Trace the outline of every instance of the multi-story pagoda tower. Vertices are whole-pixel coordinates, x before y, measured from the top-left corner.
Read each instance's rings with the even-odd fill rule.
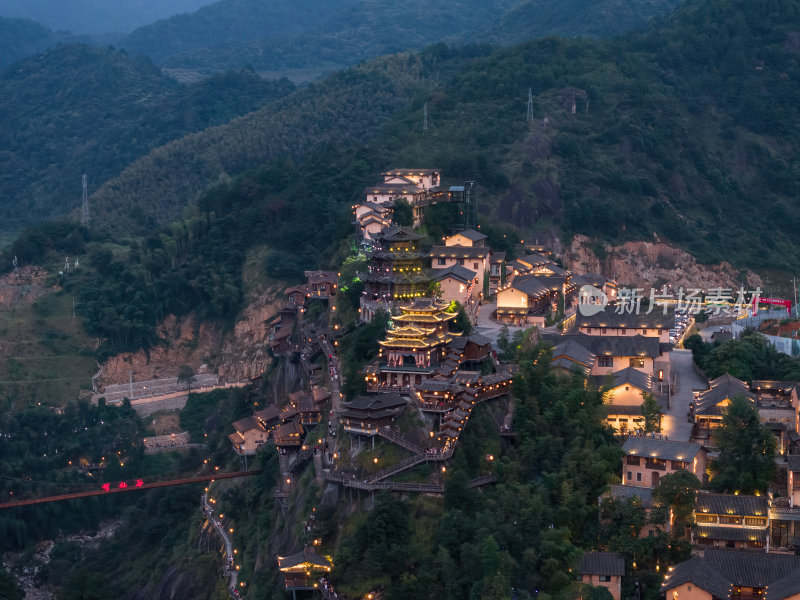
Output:
[[[428,296],[432,276],[423,262],[427,255],[419,251],[418,244],[422,236],[415,234],[411,228],[394,226],[383,229],[375,239],[373,249],[368,254],[369,261],[368,272],[360,275],[365,284],[365,298],[367,302],[381,301],[390,302],[408,300]]]
[[[419,299],[411,305],[401,309],[403,313],[392,317],[394,327],[387,332],[386,340],[380,342],[380,357],[377,365],[367,369],[368,387],[374,390],[410,389],[433,376],[442,363],[447,351],[446,345],[457,335],[450,332],[448,323],[457,317],[456,313],[445,312],[446,306],[429,299]]]

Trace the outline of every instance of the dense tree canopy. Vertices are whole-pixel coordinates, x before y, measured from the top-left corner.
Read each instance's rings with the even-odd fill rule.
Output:
[[[711,488],[720,492],[749,494],[766,492],[776,470],[775,462],[776,440],[774,435],[761,421],[757,410],[749,400],[742,396],[735,396],[731,401],[723,417],[722,426],[714,431],[715,444],[719,449],[719,457],[711,463],[712,478],[710,484]]]

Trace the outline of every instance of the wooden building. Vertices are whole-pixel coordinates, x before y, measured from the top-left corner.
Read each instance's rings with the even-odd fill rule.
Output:
[[[694,516],[696,529],[693,535],[693,542],[701,546],[712,546],[730,548],[764,549],[767,544],[768,532],[769,500],[768,496],[756,496],[725,494],[717,494],[701,491],[697,495]]]
[[[407,403],[407,399],[393,392],[392,394],[367,395],[360,396],[349,402],[344,402],[339,413],[339,419],[347,433],[369,436],[377,435],[379,429],[390,425],[395,417]]]
[[[307,296],[310,298],[329,299],[336,295],[338,286],[338,274],[333,271],[327,271],[318,270],[314,271],[305,271],[305,275],[307,279]]]
[[[449,332],[449,322],[455,318],[457,314],[445,312],[446,306],[431,300],[418,300],[410,306],[402,308],[402,314],[391,317],[395,327],[388,331],[386,340],[380,341],[380,353],[377,367],[366,375],[368,387],[371,391],[411,391],[412,387],[431,377],[439,366],[447,352],[446,346],[455,336]]]
[[[702,554],[669,568],[661,588],[661,593],[671,600],[800,600],[800,556],[792,556],[783,554],[750,552],[745,550],[725,550],[708,547]]]
[[[482,294],[484,287],[484,280],[488,277],[490,266],[490,258],[491,252],[490,248],[483,246],[472,246],[447,245],[443,246],[434,246],[430,251],[431,265],[433,270],[446,269],[456,266],[461,266],[474,272],[477,280],[476,285],[476,296]]]
[[[635,368],[653,377],[656,382],[659,377],[666,378],[669,368],[669,355],[672,348],[672,344],[660,342],[659,338],[654,336],[630,335],[618,336],[602,335],[588,335],[581,333],[563,335],[555,335],[551,334],[542,336],[555,344],[562,351],[569,350],[575,355],[575,346],[561,346],[571,341],[582,347],[588,352],[575,363],[586,367],[591,362],[590,374],[604,376],[629,367]],[[595,355],[592,362],[590,355]],[[561,358],[554,355],[554,359]]]
[[[392,226],[381,231],[374,243],[373,249],[367,253],[369,261],[367,272],[359,275],[365,283],[365,301],[386,301],[411,300],[428,295],[431,275],[424,263],[425,254],[419,251],[418,244],[422,237],[409,228]]]
[[[266,431],[270,431],[281,424],[280,413],[276,405],[271,404],[264,408],[255,412],[253,416],[258,420],[261,425]]]
[[[694,420],[694,425],[691,438],[699,443],[714,446],[713,435],[715,429],[721,426],[724,414],[734,396],[741,396],[747,399],[756,407],[756,396],[750,390],[746,383],[728,374],[725,374],[709,382],[709,389],[698,394],[690,406],[690,410]]]
[[[331,558],[320,555],[307,547],[304,551],[290,556],[277,556],[278,567],[284,578],[285,589],[296,594],[297,591],[310,590],[315,590],[319,588],[319,579],[326,576],[331,572],[333,565]]]
[[[458,336],[453,338],[448,344],[448,348],[458,354],[460,366],[463,370],[472,371],[480,371],[483,363],[486,359],[490,358],[492,349],[491,340],[481,334],[476,333],[468,336]]]
[[[499,288],[497,294],[497,319],[501,322],[520,325],[544,325],[547,317],[558,310],[560,305],[566,310],[575,304],[577,291],[577,287],[571,280],[571,274],[567,273],[563,275],[551,275],[544,273],[531,273],[516,276],[504,287]]]
[[[263,427],[257,418],[253,417],[246,417],[233,423],[234,433],[230,434],[228,438],[232,444],[234,450],[241,456],[254,456],[260,447],[267,441],[269,434],[267,430]]]
[[[658,485],[659,479],[665,475],[674,473],[680,470],[686,470],[694,474],[702,484],[705,478],[705,471],[707,460],[707,451],[700,445],[691,443],[668,440],[647,436],[632,436],[627,438],[622,448],[624,454],[622,468],[622,480],[625,485],[641,486],[654,488]]]
[[[302,285],[296,285],[286,289],[284,293],[287,297],[287,304],[292,307],[296,306],[303,307],[306,302],[307,287]]]
[[[506,279],[506,253],[493,251],[490,256],[489,285],[490,292],[493,293],[499,288],[505,285]]]
[[[432,280],[439,284],[442,300],[449,303],[455,301],[463,305],[467,305],[468,301],[478,299],[481,293],[481,289],[479,285],[479,279],[476,272],[459,265],[453,265],[443,269],[434,269],[432,275]]]
[[[621,600],[621,581],[625,573],[625,562],[622,556],[613,552],[586,552],[583,556],[579,567],[579,571],[582,582],[590,585],[604,587],[609,590],[614,600]]]
[[[645,394],[652,393],[653,389],[652,377],[648,374],[632,367],[627,367],[621,370],[605,376],[598,376],[594,379],[600,387],[604,389],[603,399],[607,414],[607,423],[619,433],[625,433],[637,431],[644,426],[644,420],[641,409]],[[661,397],[656,397],[657,402],[661,405]],[[656,427],[660,431],[660,420]]]
[[[288,447],[298,447],[302,445],[303,428],[297,420],[292,420],[272,430],[272,439],[279,448]]]
[[[671,312],[665,315],[657,308],[649,314],[619,313],[611,307],[607,307],[604,311],[588,316],[578,313],[572,332],[596,336],[633,336],[638,335],[658,338],[660,342],[669,343],[669,332],[674,326],[675,319]]]

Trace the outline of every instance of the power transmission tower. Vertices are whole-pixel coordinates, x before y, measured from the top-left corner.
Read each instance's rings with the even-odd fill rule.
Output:
[[[427,102],[424,103],[423,124],[423,134],[427,133],[428,127],[428,111]]]
[[[530,122],[534,121],[533,106],[532,88],[529,88],[527,111],[526,121]]]
[[[88,227],[90,220],[89,212],[88,195],[87,175],[84,173],[82,176],[82,200],[81,223],[82,227]]]

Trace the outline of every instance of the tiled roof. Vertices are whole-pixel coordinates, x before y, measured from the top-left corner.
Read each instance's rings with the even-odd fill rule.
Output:
[[[662,353],[658,337],[647,337],[640,335],[612,336],[608,335],[602,336],[595,336],[579,333],[560,336],[544,336],[556,344],[571,340],[575,341],[591,352],[598,356],[634,357],[639,356],[656,358]]]
[[[415,387],[419,390],[428,392],[437,391],[449,391],[451,387],[451,383],[446,380],[428,379],[423,381]]]
[[[499,263],[505,261],[506,257],[506,252],[492,252],[492,254],[490,260],[491,263]]]
[[[417,175],[427,175],[436,174],[441,172],[441,170],[437,168],[396,168],[389,171],[383,173],[384,176],[389,175],[393,176],[398,175],[406,174]]]
[[[716,540],[737,541],[741,541],[745,542],[749,541],[766,542],[766,525],[763,529],[753,528],[744,528],[736,526],[713,526],[698,524],[697,538],[704,538]]]
[[[750,386],[751,390],[756,391],[780,391],[785,394],[789,394],[792,390],[792,389],[797,387],[798,383],[797,381],[787,381],[765,380],[754,380]]]
[[[254,413],[255,417],[264,421],[267,422],[278,419],[279,415],[279,412],[277,408],[273,403],[265,408]]]
[[[591,372],[591,368],[580,364],[567,358],[561,357],[550,361],[550,368],[561,368],[567,371],[576,371],[586,377]]]
[[[625,574],[625,562],[622,556],[613,552],[588,552],[583,555],[579,568],[580,574],[601,575],[612,575],[621,576]]]
[[[287,423],[276,428],[272,433],[274,439],[287,437],[292,434],[298,434],[302,435],[303,429],[301,425],[296,421],[291,421]]]
[[[702,446],[688,442],[684,442],[654,438],[643,436],[629,436],[624,444],[622,450],[627,454],[663,459],[667,460],[690,461],[700,452]]]
[[[622,385],[629,384],[641,390],[649,392],[652,386],[652,377],[649,375],[633,367],[628,367],[610,374],[613,379],[612,384],[614,388],[618,387]]]
[[[590,351],[576,340],[571,339],[567,339],[560,343],[553,349],[552,354],[553,359],[564,358],[586,367],[591,367],[594,363],[596,359],[596,355]]]
[[[706,513],[722,515],[750,516],[754,515],[759,516],[766,516],[768,511],[769,505],[767,496],[759,496],[724,494],[717,494],[700,492],[697,496],[695,511],[699,513]]]
[[[491,340],[487,337],[479,333],[474,333],[468,336],[468,341],[475,344],[479,346],[483,346],[491,344]]]
[[[515,261],[515,264],[518,263],[525,266],[529,268],[548,265],[553,264],[550,259],[542,255],[536,254],[531,255],[526,255],[519,258]]]
[[[388,394],[366,395],[359,396],[349,402],[343,403],[343,408],[358,410],[374,410],[401,407],[407,403],[406,399],[399,394],[395,393]]]
[[[699,394],[698,398],[695,402],[695,407],[694,414],[699,415],[722,414],[724,408],[717,406],[722,402],[738,395],[744,396],[754,403],[755,401],[755,396],[744,382],[726,373],[710,382],[709,389]]]
[[[424,191],[411,181],[405,184],[399,183],[380,183],[364,188],[364,194],[369,195],[379,193],[388,193],[397,196],[397,195],[414,194],[420,193]]]
[[[735,586],[765,588],[765,596],[767,600],[782,600],[800,591],[800,557],[796,556],[741,550],[731,550],[707,548],[702,558],[696,557],[675,566],[672,572],[668,574],[662,587],[662,592],[672,589],[683,583],[692,583],[716,597],[725,599],[730,597],[731,588]]]
[[[413,229],[409,227],[403,227],[394,226],[383,229],[379,236],[379,238],[386,241],[399,241],[403,240],[418,241],[424,237],[413,232]]]
[[[305,271],[305,275],[311,283],[329,282],[338,283],[338,276],[337,272],[333,271],[327,271],[318,270],[314,271]]]
[[[765,600],[783,600],[800,593],[800,579],[796,572],[791,572],[769,585],[765,593]]]
[[[329,569],[332,565],[328,559],[319,555],[312,551],[305,551],[286,557],[282,557],[278,556],[278,560],[279,570],[288,569],[302,565],[307,564],[312,567]]]
[[[710,593],[712,597],[725,600],[730,598],[732,583],[711,566],[707,564],[705,558],[695,557],[675,565],[665,578],[660,591],[664,592],[686,583],[691,583]]]
[[[652,489],[640,486],[624,485],[611,485],[609,490],[605,495],[618,500],[625,500],[638,498],[644,508],[650,508],[655,505],[652,495]]]
[[[516,276],[511,285],[511,287],[524,293],[529,296],[540,297],[550,292],[551,288],[547,283],[540,278],[534,275]]]
[[[440,281],[446,278],[450,277],[467,284],[471,283],[475,278],[477,273],[459,264],[455,264],[445,268],[441,269],[434,268],[433,273],[433,279],[436,281]]]
[[[453,246],[433,246],[429,256],[433,258],[484,258],[490,253],[490,249],[487,247]]]
[[[473,229],[467,229],[459,232],[450,237],[454,237],[456,235],[460,235],[465,237],[473,242],[482,240],[487,239],[487,236]]]
[[[576,319],[576,326],[581,327],[604,328],[621,328],[632,329],[653,328],[670,329],[674,324],[674,315],[670,313],[664,316],[662,308],[656,307],[649,315],[644,312],[638,314],[626,313],[618,314],[616,306],[607,306],[602,312],[587,316],[579,313]],[[577,282],[575,277],[572,282]]]
[[[259,429],[263,431],[263,429],[261,425],[256,418],[252,417],[246,417],[233,423],[234,429],[238,432],[245,432],[252,429]]]
[[[787,457],[788,463],[788,467],[790,471],[796,472],[800,471],[800,455],[788,455]]]

